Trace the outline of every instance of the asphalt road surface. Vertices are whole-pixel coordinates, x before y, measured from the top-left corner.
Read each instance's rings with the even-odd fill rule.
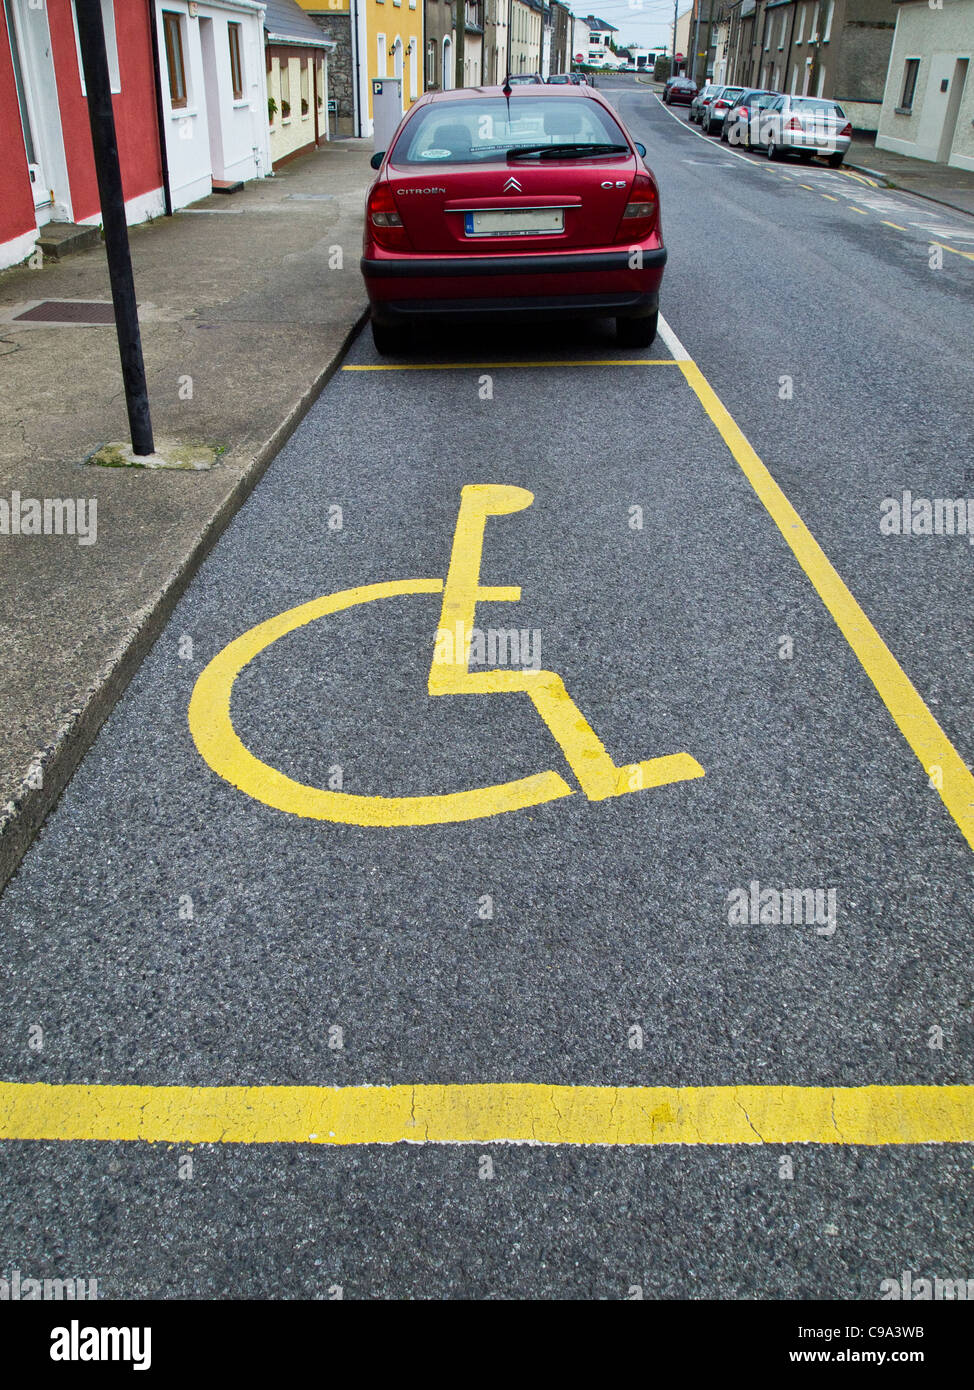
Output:
[[[973,498],[970,336],[974,295],[974,220],[818,165],[771,164],[704,139],[628,78],[603,82],[659,176],[669,257],[660,304],[671,332],[642,354],[617,349],[609,324],[425,339],[402,370],[379,360],[365,334],[204,565],[0,902],[2,1081],[164,1088],[441,1086],[857,1088],[972,1085],[973,863],[963,779],[946,772],[953,805],[894,719],[888,663],[867,669],[822,597],[822,566],[806,572],[789,543],[802,529],[774,500],[769,508],[716,426],[724,417],[674,360],[682,345],[845,583],[839,613],[861,635],[857,603],[930,720],[964,765],[974,762],[972,547],[966,536],[882,534],[884,498]],[[884,1277],[973,1275],[970,1147],[957,1143],[813,1142],[751,1142],[636,1142],[558,1143],[471,1142],[460,1116],[451,1142],[371,1143],[197,1141],[172,1092],[171,1140],[12,1139],[0,1146],[0,1273],[97,1277],[101,1296],[600,1298],[876,1298]],[[485,521],[481,585],[521,585],[521,599],[478,604],[481,629],[523,630],[619,766],[686,752],[706,775],[590,801],[530,699],[517,693],[429,696],[427,682],[442,599],[434,584],[316,616],[258,651],[234,684],[229,713],[243,749],[293,783],[364,798],[433,797],[558,772],[575,794],[483,818],[391,827],[310,818],[241,790],[200,756],[186,714],[200,674],[234,639],[295,606],[360,585],[446,577],[463,487],[510,483],[533,493],[530,507]],[[752,891],[817,888],[825,915],[796,924],[749,920]],[[360,1138],[374,1125],[379,1089],[364,1096]]]

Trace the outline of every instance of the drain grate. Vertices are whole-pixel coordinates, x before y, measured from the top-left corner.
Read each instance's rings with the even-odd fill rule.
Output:
[[[114,324],[114,310],[111,302],[84,301],[44,301],[15,316],[13,321],[23,321],[74,324]]]

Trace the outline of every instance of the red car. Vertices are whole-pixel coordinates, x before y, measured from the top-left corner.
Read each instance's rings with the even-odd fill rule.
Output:
[[[656,335],[659,291],[666,255],[661,235],[659,190],[643,161],[646,148],[632,139],[606,100],[592,88],[546,85],[449,90],[422,95],[400,123],[387,150],[372,157],[379,173],[367,196],[362,270],[370,302],[374,341],[380,354],[402,353],[412,324],[442,320],[471,323],[615,317],[620,345],[647,347]]]

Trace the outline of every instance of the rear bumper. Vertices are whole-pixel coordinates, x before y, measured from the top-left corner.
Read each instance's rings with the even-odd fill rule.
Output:
[[[641,248],[642,264],[634,269],[628,248],[588,252],[517,256],[386,257],[382,259],[363,257],[360,263],[375,321],[387,323],[447,317],[458,321],[617,316],[640,317],[652,313],[658,303],[658,295],[667,254],[665,248]]]
[[[849,137],[822,135],[799,131],[782,131],[781,148],[797,151],[809,151],[824,155],[847,152],[851,142]]]
[[[435,258],[420,257],[373,259],[363,257],[359,263],[366,282],[391,279],[448,279],[475,276],[542,275],[568,275],[629,271],[629,252],[628,248],[609,251],[522,256],[455,256]],[[662,269],[666,262],[668,252],[662,248],[642,251],[642,271]]]
[[[528,322],[590,319],[608,317],[640,318],[648,316],[658,308],[659,292],[655,291],[641,294],[553,295],[438,300],[434,299],[411,299],[372,301],[372,317],[375,322],[388,325],[434,321],[457,323],[502,323],[516,321]]]

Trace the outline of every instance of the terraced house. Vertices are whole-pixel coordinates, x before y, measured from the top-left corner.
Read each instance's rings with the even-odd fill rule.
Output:
[[[727,60],[728,81],[802,95],[821,96],[839,101],[855,128],[874,132],[878,127],[895,22],[891,0],[738,0],[730,6]]]
[[[896,0],[896,28],[876,146],[921,159],[941,162],[960,169],[974,170],[974,76],[971,71],[974,48],[974,0],[943,0],[942,8],[931,9],[927,1]]]

